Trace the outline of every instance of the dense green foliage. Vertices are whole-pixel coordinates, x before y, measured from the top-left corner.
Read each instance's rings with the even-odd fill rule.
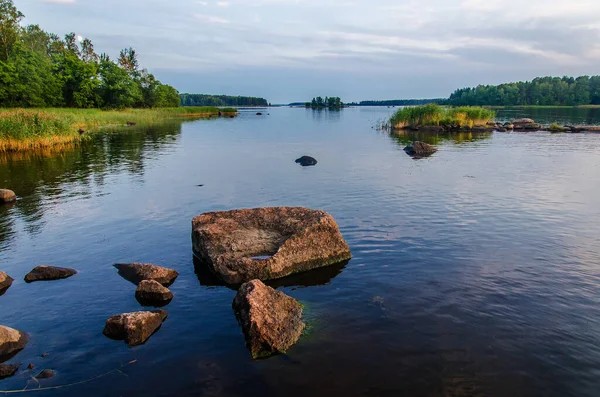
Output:
[[[237,96],[217,95],[195,94],[189,94],[185,93],[180,95],[181,101],[181,106],[267,106],[269,105],[266,99],[262,98],[254,97]]]
[[[357,103],[350,103],[346,105],[353,106],[412,106],[429,104],[434,103],[442,103],[446,101],[446,99],[416,99],[394,100],[383,100],[379,101],[373,100],[362,101]]]
[[[327,108],[332,109],[340,109],[344,107],[344,104],[339,97],[327,97],[323,98],[319,96],[320,97],[313,98],[311,102],[306,102],[304,106],[308,108],[319,109]]]
[[[117,62],[113,62],[107,54],[97,55],[90,39],[80,39],[73,33],[67,34],[62,41],[57,35],[45,32],[37,25],[22,27],[20,23],[24,16],[14,5],[12,0],[0,0],[0,107],[65,107],[88,108],[125,108],[178,107],[180,100],[176,88],[162,84],[145,69],[140,69],[135,51],[131,48],[122,50]]]
[[[497,86],[489,85],[481,85],[474,88],[466,88],[455,91],[445,103],[454,106],[565,106],[600,105],[600,76],[582,76],[577,78],[569,77],[549,77],[537,78],[530,82],[522,82],[502,84]]]
[[[458,127],[471,127],[480,125],[484,125],[495,117],[495,113],[491,110],[478,107],[456,107],[458,108],[443,107],[436,104],[430,104],[421,106],[403,108],[397,111],[390,119],[390,125],[397,128],[410,127],[433,126]]]

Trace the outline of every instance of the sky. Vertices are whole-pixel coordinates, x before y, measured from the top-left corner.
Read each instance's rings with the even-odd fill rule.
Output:
[[[272,104],[308,100],[316,96],[340,96],[345,102],[365,100],[448,97],[455,88],[533,79],[538,76],[600,75],[600,0],[250,0],[14,0],[15,5],[26,15],[24,24],[39,24],[44,30],[62,35],[72,32],[92,40],[97,52],[117,56],[120,49],[131,46],[139,53],[139,62],[164,83],[174,85],[180,92],[256,96],[267,98]]]

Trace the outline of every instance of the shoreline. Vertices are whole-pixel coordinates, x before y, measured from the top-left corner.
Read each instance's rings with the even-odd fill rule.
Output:
[[[0,153],[16,152],[42,149],[52,147],[57,148],[77,145],[91,135],[100,132],[105,127],[112,126],[116,127],[142,125],[150,125],[175,118],[196,119],[206,119],[222,117],[234,118],[238,115],[237,109],[231,108],[205,107],[180,107],[172,108],[109,110],[90,109],[56,108],[6,108],[0,109]]]

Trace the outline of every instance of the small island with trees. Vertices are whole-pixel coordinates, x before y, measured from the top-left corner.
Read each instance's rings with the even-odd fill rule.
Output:
[[[333,109],[335,110],[344,108],[344,104],[339,97],[326,97],[324,98],[320,96],[319,97],[313,98],[311,102],[306,102],[305,105],[306,108],[319,109]]]

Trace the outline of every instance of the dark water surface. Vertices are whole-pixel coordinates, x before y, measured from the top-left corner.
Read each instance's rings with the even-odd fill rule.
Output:
[[[65,385],[94,378],[137,359],[136,363],[87,383],[38,393],[55,396],[176,396],[598,396],[600,386],[600,135],[498,133],[478,136],[430,137],[440,150],[430,158],[414,161],[401,150],[413,136],[390,136],[370,128],[394,109],[364,108],[327,112],[282,108],[260,117],[248,112],[235,119],[172,123],[148,130],[131,130],[101,138],[83,148],[52,156],[21,156],[0,162],[0,186],[16,190],[20,200],[12,207],[0,207],[0,268],[18,281],[0,299],[0,323],[31,333],[31,343],[11,361],[57,370],[57,377],[40,382],[42,387]],[[274,285],[304,303],[309,330],[287,354],[253,362],[231,307],[235,291],[220,285],[202,269],[195,272],[190,239],[192,217],[206,211],[276,205],[297,205],[327,210],[335,217],[355,256],[349,263],[279,281]],[[175,295],[165,325],[143,346],[132,348],[101,335],[106,319],[112,315],[141,309],[134,297],[135,286],[121,278],[111,264],[132,260],[174,267],[181,274],[171,289]],[[21,279],[38,264],[74,267],[81,273],[67,280],[26,285]],[[23,370],[18,376],[0,382],[0,390],[24,389],[31,374]],[[293,161],[306,154],[320,161],[316,167],[302,168]]]

